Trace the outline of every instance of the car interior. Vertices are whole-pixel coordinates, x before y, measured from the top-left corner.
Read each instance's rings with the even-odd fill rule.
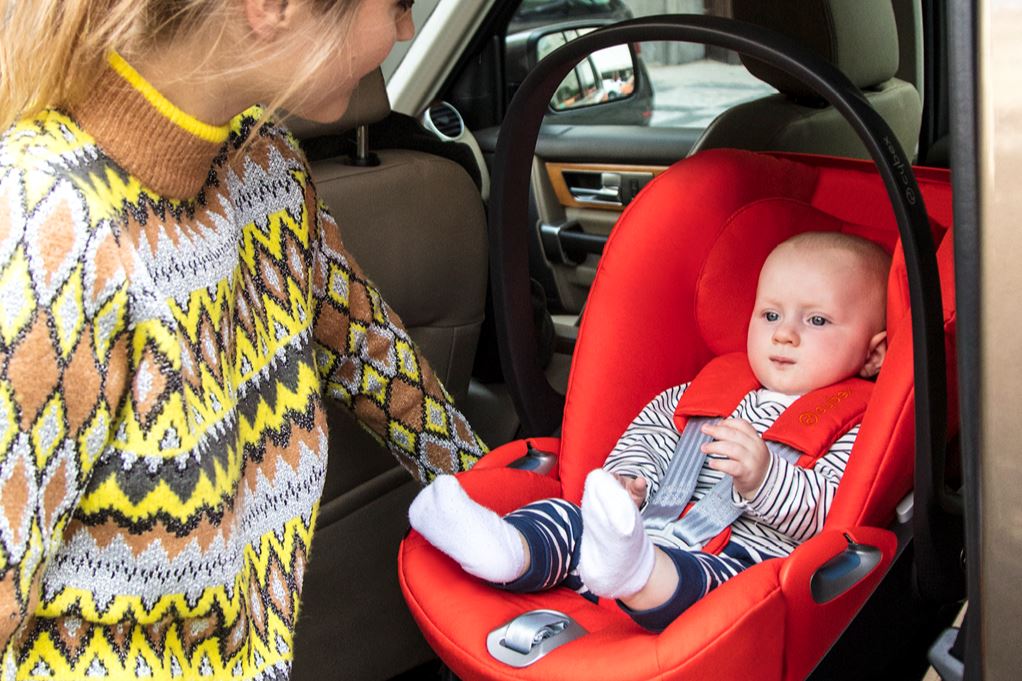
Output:
[[[294,121],[289,124],[305,150],[321,197],[336,217],[346,245],[401,318],[457,403],[492,450],[462,484],[497,509],[534,494],[579,496],[584,473],[598,464],[638,408],[662,387],[688,380],[708,358],[735,349],[750,281],[734,275],[735,261],[751,272],[781,236],[783,219],[868,235],[895,251],[899,226],[883,183],[870,162],[867,148],[841,111],[789,73],[745,55],[712,53],[770,86],[768,93],[725,106],[704,125],[660,126],[654,113],[645,124],[600,123],[601,111],[636,105],[625,97],[590,105],[585,123],[548,108],[536,136],[510,135],[516,91],[527,86],[503,69],[509,25],[528,32],[527,45],[552,32],[680,11],[733,19],[782,34],[839,69],[887,125],[915,169],[936,247],[931,295],[944,298],[939,340],[948,357],[946,431],[957,433],[951,186],[948,173],[947,13],[937,0],[820,0],[792,3],[729,0],[632,4],[555,2],[543,22],[522,22],[518,2],[493,2],[459,43],[461,52],[438,68],[426,106],[394,112],[383,71],[364,78],[344,119],[330,126]],[[913,351],[906,255],[898,246],[887,316],[900,336],[877,387],[886,396],[869,408],[873,435],[865,438],[825,531],[786,561],[759,565],[748,580],[711,595],[659,637],[643,634],[617,611],[554,592],[535,599],[495,592],[464,576],[408,530],[407,507],[420,485],[339,406],[330,413],[330,461],[305,588],[296,637],[294,679],[538,678],[748,678],[750,663],[763,678],[920,678],[928,665],[926,650],[961,610],[964,574],[957,568],[938,599],[918,595],[912,526],[913,448]],[[490,630],[534,608],[553,608],[573,617],[592,634],[531,667],[515,668],[493,659],[485,647]],[[805,594],[814,570],[847,551],[849,543],[874,546],[880,563],[830,604],[809,603]],[[523,250],[513,257],[495,239],[493,218],[520,197],[512,222]],[[629,39],[636,73],[659,84],[658,44]],[[630,649],[643,661],[631,677],[606,664],[606,655]],[[880,629],[905,641],[904,649],[862,656],[861,645],[874,645]],[[519,157],[519,193],[505,192],[508,154]],[[536,463],[538,451],[559,454],[552,470]],[[948,437],[947,461],[955,469],[958,438]],[[522,374],[544,382],[540,393],[522,387]],[[762,215],[744,209],[758,200],[771,206]],[[606,275],[616,261],[631,274]],[[668,91],[654,86],[657,106]],[[429,20],[442,16],[440,1]]]

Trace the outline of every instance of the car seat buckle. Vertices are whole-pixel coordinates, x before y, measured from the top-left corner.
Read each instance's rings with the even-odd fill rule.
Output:
[[[533,610],[520,615],[491,631],[487,638],[487,648],[494,658],[511,666],[524,667],[532,664],[553,650],[586,634],[586,630],[566,614],[553,610]]]

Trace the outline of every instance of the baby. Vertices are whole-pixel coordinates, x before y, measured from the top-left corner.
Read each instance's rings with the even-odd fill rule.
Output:
[[[772,250],[761,271],[747,339],[748,362],[761,387],[746,394],[729,419],[700,427],[709,440],[700,447],[705,456],[691,500],[701,499],[728,474],[732,478],[731,502],[737,509],[726,544],[719,553],[705,552],[679,538],[671,525],[646,517],[681,438],[672,416],[688,384],[672,387],[656,396],[627,428],[602,467],[587,476],[581,507],[559,498],[537,501],[501,517],[470,499],[453,476],[441,476],[419,494],[408,510],[412,527],[471,574],[511,591],[537,591],[561,584],[587,597],[612,597],[639,625],[659,632],[706,593],[753,564],[786,554],[821,530],[860,426],[854,424],[810,467],[802,467],[770,451],[761,436],[798,397],[856,376],[867,378],[877,375],[886,355],[885,304],[890,255],[871,241],[839,233],[807,232],[787,240]]]

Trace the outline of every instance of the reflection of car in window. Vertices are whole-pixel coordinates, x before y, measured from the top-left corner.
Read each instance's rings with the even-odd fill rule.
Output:
[[[594,53],[578,64],[568,75],[550,105],[555,114],[550,122],[568,124],[591,123],[633,125],[648,125],[652,115],[653,93],[649,74],[638,53],[633,47],[621,45]],[[630,11],[623,7],[621,12],[615,10],[613,19],[606,19],[601,11],[597,16],[602,18],[553,23],[548,21],[535,28],[508,34],[505,41],[505,58],[509,89],[513,93],[538,61],[567,42],[600,26],[630,18]],[[589,106],[612,101],[622,101],[593,109]]]

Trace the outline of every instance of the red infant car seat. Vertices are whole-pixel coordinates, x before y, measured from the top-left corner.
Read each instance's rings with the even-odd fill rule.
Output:
[[[655,179],[625,211],[606,246],[580,331],[567,392],[561,438],[532,438],[535,447],[558,454],[558,466],[547,476],[505,467],[525,453],[526,443],[518,440],[496,449],[459,480],[472,498],[502,514],[533,500],[557,495],[579,502],[586,473],[601,464],[629,422],[652,397],[666,387],[688,381],[713,357],[744,349],[759,270],[770,250],[784,239],[806,230],[837,230],[869,238],[895,253],[888,295],[889,350],[824,530],[786,557],[757,564],[703,598],[658,636],[643,631],[611,601],[594,604],[561,587],[534,595],[500,591],[467,574],[412,530],[399,553],[399,579],[411,612],[438,656],[462,679],[802,679],[812,670],[876,587],[897,553],[898,542],[891,527],[897,504],[912,489],[914,436],[912,347],[907,282],[895,219],[884,187],[872,163],[817,156],[713,150],[683,160]],[[549,608],[569,615],[586,632],[521,669],[495,659],[487,650],[488,635],[526,611]],[[951,418],[956,414],[952,331],[954,316],[951,239],[946,237],[953,217],[948,172],[921,168],[916,172],[935,238],[945,316]],[[876,548],[877,565],[854,584],[819,601],[810,584],[818,570],[849,547],[847,538]]]

